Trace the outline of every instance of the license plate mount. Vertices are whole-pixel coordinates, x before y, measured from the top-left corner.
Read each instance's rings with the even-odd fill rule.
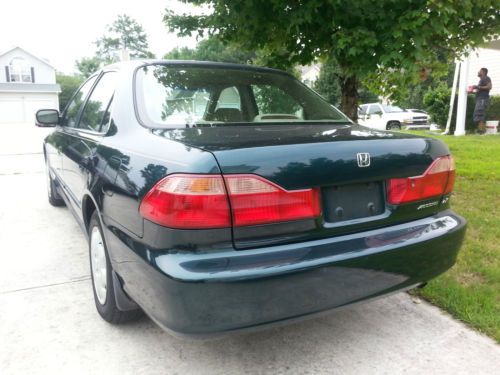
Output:
[[[385,211],[384,187],[382,182],[371,182],[327,187],[322,189],[324,216],[326,222],[333,223],[376,216],[381,214]]]

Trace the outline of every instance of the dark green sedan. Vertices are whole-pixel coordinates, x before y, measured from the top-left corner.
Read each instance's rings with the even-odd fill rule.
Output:
[[[104,319],[112,323],[126,322],[145,313],[162,327],[178,335],[208,336],[292,321],[379,296],[420,286],[453,266],[465,233],[466,221],[449,208],[455,176],[454,162],[447,147],[439,140],[386,131],[376,131],[358,125],[289,74],[277,70],[230,64],[177,61],[134,61],[112,65],[91,76],[74,95],[64,111],[42,110],[37,113],[37,126],[54,126],[43,147],[47,171],[48,199],[52,205],[67,205],[88,237],[92,282],[97,310]]]

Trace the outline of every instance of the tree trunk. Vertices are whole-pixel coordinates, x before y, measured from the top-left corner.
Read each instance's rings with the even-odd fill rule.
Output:
[[[359,83],[356,76],[351,76],[347,77],[340,77],[341,97],[341,111],[354,121],[357,121],[358,93],[358,85]]]

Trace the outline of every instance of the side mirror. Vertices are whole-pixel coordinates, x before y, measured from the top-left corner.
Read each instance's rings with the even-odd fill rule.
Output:
[[[55,127],[59,122],[59,111],[54,109],[41,109],[36,112],[36,123],[35,125],[39,127]]]

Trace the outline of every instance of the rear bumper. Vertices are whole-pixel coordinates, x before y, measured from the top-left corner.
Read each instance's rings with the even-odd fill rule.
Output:
[[[454,263],[465,233],[466,220],[449,210],[432,217],[386,228],[314,241],[242,251],[230,250],[218,252],[192,253],[176,251],[150,251],[120,238],[115,232],[107,231],[109,249],[122,251],[126,248],[130,255],[125,262],[113,262],[113,266],[123,279],[125,290],[145,311],[159,325],[180,335],[214,335],[303,317],[408,288],[427,281],[449,269]]]

